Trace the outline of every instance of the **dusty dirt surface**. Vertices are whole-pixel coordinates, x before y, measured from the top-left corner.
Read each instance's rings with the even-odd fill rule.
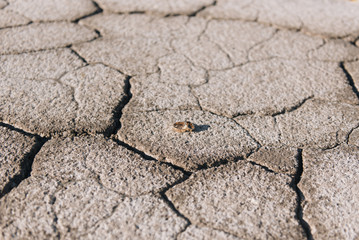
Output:
[[[135,0],[0,0],[0,239],[346,239],[359,239],[359,1],[339,0]],[[175,131],[174,123],[188,121],[194,125],[187,131]]]

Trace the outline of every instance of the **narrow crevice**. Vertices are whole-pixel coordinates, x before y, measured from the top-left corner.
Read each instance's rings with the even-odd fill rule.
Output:
[[[72,44],[67,44],[69,45],[63,45],[51,47],[45,48],[35,49],[31,49],[23,50],[18,52],[14,51],[10,52],[0,53],[0,56],[14,55],[27,54],[36,53],[40,52],[56,50],[61,49],[68,48],[72,47]],[[94,38],[87,41],[82,41],[74,43],[78,45],[85,43],[88,43],[96,40],[99,39],[100,36],[95,36]]]
[[[221,159],[213,163],[209,164],[205,163],[200,165],[197,165],[197,168],[193,171],[195,172],[204,170],[208,170],[213,168],[217,168],[232,163],[236,163],[240,161],[246,161],[252,164],[252,165],[256,165],[267,170],[271,172],[273,172],[273,171],[267,168],[252,161],[248,160],[249,156],[258,151],[261,148],[259,148],[252,151],[244,156],[240,156],[234,157],[231,159],[227,158],[223,159]]]
[[[63,49],[67,48],[69,47],[63,46],[59,47],[45,49],[33,50],[24,51],[20,52],[16,52],[6,53],[0,54],[0,56],[12,56],[17,55],[15,56],[21,55],[37,53],[42,53],[47,51],[51,51]]]
[[[244,130],[246,135],[248,136],[256,143],[257,147],[257,148],[252,151],[251,153],[247,154],[247,158],[252,152],[257,150],[263,146],[258,140],[251,135],[249,131],[236,121],[232,118],[227,116],[224,116],[220,114],[218,114],[214,112],[204,108],[203,111],[207,112],[219,117],[226,118],[230,121],[231,121],[237,125]]]
[[[310,59],[311,58],[310,55],[311,53],[320,49],[326,45],[327,43],[326,39],[322,39],[322,43],[317,46],[313,48],[308,50],[305,55],[306,57],[306,58]]]
[[[188,228],[189,227],[193,224],[189,222],[187,222],[183,229],[179,232],[176,234],[175,239],[176,240],[178,239],[179,235],[185,232]]]
[[[169,13],[165,15],[164,14],[163,18],[169,18],[174,17],[181,16],[181,14],[175,13]]]
[[[119,145],[124,147],[129,150],[135,153],[140,155],[143,159],[151,161],[155,161],[159,163],[159,164],[163,164],[168,166],[174,169],[182,172],[185,176],[189,176],[194,172],[204,170],[206,170],[218,167],[243,160],[258,150],[258,149],[254,150],[245,156],[246,157],[242,156],[233,157],[233,159],[229,160],[227,159],[229,158],[221,159],[219,160],[209,164],[205,163],[200,165],[197,165],[195,169],[192,171],[185,170],[184,168],[169,162],[160,161],[151,156],[150,156],[134,147],[131,146],[126,143],[121,141],[116,138],[110,138]]]
[[[96,39],[93,39],[95,40],[102,37],[102,36],[101,32],[97,29],[93,29],[98,36]],[[92,41],[93,41],[94,40],[92,40]]]
[[[189,14],[188,13],[188,17],[196,17],[199,13],[203,11],[209,7],[216,6],[217,4],[217,0],[216,0],[211,3],[211,4],[203,6],[197,10]]]
[[[278,174],[278,173],[267,167],[257,163],[251,160],[247,160],[247,162],[251,163],[250,164],[254,166],[258,166],[259,167],[267,172],[274,173],[274,174]]]
[[[95,11],[91,13],[76,19],[71,22],[76,23],[77,23],[81,20],[86,19],[84,18],[88,18],[101,13],[103,12],[103,9],[96,3],[98,2],[92,1],[91,1],[95,7],[96,9]]]
[[[171,209],[171,210],[175,212],[178,216],[186,221],[186,224],[184,228],[178,234],[177,232],[176,238],[177,240],[178,235],[186,231],[187,228],[191,225],[192,225],[191,221],[175,207],[175,206],[169,199],[166,194],[167,191],[175,186],[180,184],[186,181],[191,175],[192,174],[187,174],[189,175],[184,175],[184,177],[178,180],[174,183],[167,187],[159,193],[162,199]]]
[[[147,15],[151,16],[151,12],[144,11],[138,10],[124,12],[118,11],[112,11],[108,9],[104,9],[104,13],[109,14],[126,15]],[[167,17],[165,16],[164,16],[162,17]]]
[[[274,23],[262,21],[259,20],[259,16],[258,11],[256,16],[252,18],[232,17],[222,17],[210,16],[211,21],[212,20],[221,21],[237,21],[245,23],[256,23],[263,26],[270,27],[280,30],[284,30],[297,33],[298,32],[311,37],[318,37],[324,39],[341,39],[345,40],[345,38],[349,37],[349,35],[340,37],[332,37],[321,34],[315,33],[316,32],[305,31],[303,23],[300,19],[300,24],[298,27],[292,26],[294,27],[279,25],[275,23]]]
[[[68,46],[69,50],[70,48],[71,53],[73,53],[75,55],[82,61],[87,65],[89,65],[89,64],[85,58],[83,57],[76,51],[72,48],[72,45]]]
[[[248,154],[247,157],[250,155],[255,151],[256,151],[263,146],[263,144],[253,136],[252,136],[248,130],[236,121],[232,119],[231,120],[244,130],[246,135],[250,137],[255,143],[257,145],[256,149],[255,149]]]
[[[21,169],[20,173],[9,180],[9,182],[5,185],[3,190],[0,194],[0,198],[7,194],[13,189],[17,187],[21,182],[30,176],[32,169],[32,165],[35,157],[45,143],[48,139],[44,138],[37,138],[35,143],[31,149],[30,152],[25,155],[21,161],[20,167]]]
[[[251,110],[247,110],[247,111],[240,112],[232,115],[230,118],[232,119],[243,116],[252,116],[256,114],[256,113]]]
[[[274,29],[273,33],[267,38],[263,40],[256,43],[249,48],[246,52],[246,62],[251,62],[250,58],[251,52],[254,48],[270,41],[278,34],[279,30],[280,29]]]
[[[267,113],[259,114],[250,110],[243,112],[241,112],[234,114],[230,117],[228,118],[234,119],[241,116],[257,116],[255,115],[262,116],[266,117],[264,116],[270,117],[268,116],[274,117],[295,111],[299,109],[301,107],[309,100],[314,99],[314,95],[310,95],[298,103],[288,108],[289,107],[285,107],[280,111],[272,113]],[[229,116],[224,116],[227,117]],[[218,113],[217,115],[219,115]]]
[[[117,132],[121,127],[120,119],[122,116],[123,112],[122,112],[124,107],[128,104],[132,97],[130,79],[133,77],[129,76],[126,76],[125,81],[124,91],[125,93],[124,97],[120,100],[119,104],[117,105],[113,111],[113,124],[107,128],[104,132],[104,136],[109,137],[116,134]]]
[[[197,106],[180,106],[180,108],[162,108],[156,109],[158,108],[153,109],[143,110],[136,110],[136,113],[143,113],[160,112],[170,112],[187,111],[192,111],[199,110],[201,109]],[[187,85],[181,85],[184,86],[189,86]]]
[[[21,24],[14,25],[8,26],[0,27],[0,30],[7,29],[9,29],[14,28],[27,26],[33,24],[32,20],[31,22],[30,20],[29,22]]]
[[[23,135],[33,137],[40,139],[43,138],[40,135],[34,134],[29,133],[24,131],[24,130],[17,128],[9,124],[8,124],[1,122],[0,121],[0,126],[3,127],[7,128],[13,131],[15,131]]]
[[[21,182],[30,176],[32,170],[32,166],[34,159],[36,155],[37,154],[48,139],[33,134],[27,133],[22,130],[9,125],[8,124],[0,123],[0,126],[5,127],[13,131],[15,131],[27,136],[35,137],[35,143],[32,147],[29,152],[25,154],[23,158],[20,161],[20,173],[11,178],[0,193],[0,198],[1,198],[7,194],[13,189],[17,187]]]
[[[299,109],[302,106],[309,100],[314,98],[314,95],[311,95],[311,96],[304,98],[302,101],[295,105],[289,108],[286,108],[279,112],[275,113],[270,116],[275,117],[277,117],[275,116],[281,115],[292,112]]]
[[[335,144],[327,146],[320,148],[320,150],[324,151],[331,150],[341,145],[341,143],[337,142]]]
[[[348,84],[351,86],[352,90],[359,99],[359,92],[357,87],[354,82],[354,80],[350,73],[347,70],[344,65],[344,62],[340,62],[340,67],[343,71],[346,76],[347,80],[348,80]]]
[[[215,42],[216,41],[211,41],[213,40],[209,38],[209,41],[214,44],[214,45],[218,47],[218,48],[226,57],[229,61],[231,66],[228,68],[235,68],[236,65],[234,61],[230,55],[230,53],[225,50],[220,44]]]
[[[144,11],[136,10],[138,11],[132,11],[120,13],[117,14],[121,14],[136,15],[145,14],[148,12]]]
[[[359,127],[359,125],[357,125],[357,126],[351,129],[346,136],[345,141],[343,141],[347,144],[349,144],[350,136],[354,130],[358,129]]]
[[[113,70],[118,72],[123,75],[127,75],[126,76],[131,78],[134,77],[133,75],[129,76],[131,75],[127,74],[123,71],[117,68],[106,63],[100,62],[91,62],[90,64],[94,65],[99,64],[100,64],[106,67],[113,69]]]
[[[309,224],[303,219],[303,212],[302,203],[305,198],[302,192],[298,186],[299,183],[301,179],[303,172],[303,166],[302,149],[298,149],[298,153],[296,157],[296,158],[298,162],[298,167],[295,175],[292,179],[292,181],[290,184],[291,188],[296,192],[297,198],[296,197],[297,202],[297,206],[295,211],[297,220],[302,227],[305,233],[308,240],[313,240],[313,238]]]
[[[207,170],[208,169],[219,167],[225,165],[226,165],[231,162],[235,162],[239,160],[239,158],[236,158],[231,161],[230,161],[227,159],[222,159],[210,164],[210,165],[206,163],[199,165],[197,165],[197,167],[195,171]],[[242,159],[241,157],[240,159]]]
[[[168,162],[163,162],[158,160],[135,148],[113,137],[114,138],[110,138],[119,145],[141,156],[143,159],[151,161],[155,161],[161,164],[163,164],[173,168],[173,169],[181,171],[184,175],[188,176],[192,174],[192,172],[187,171],[184,169],[178,166]]]
[[[198,97],[194,92],[193,86],[189,85],[186,85],[189,87],[190,93],[196,100],[196,102],[200,110],[203,111],[203,109],[201,105],[200,101]]]

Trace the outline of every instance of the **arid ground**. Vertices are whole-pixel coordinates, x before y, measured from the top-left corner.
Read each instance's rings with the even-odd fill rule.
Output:
[[[50,0],[0,0],[0,239],[296,239],[359,239],[359,1],[338,0]],[[174,123],[187,121],[193,124],[194,131],[175,132]]]

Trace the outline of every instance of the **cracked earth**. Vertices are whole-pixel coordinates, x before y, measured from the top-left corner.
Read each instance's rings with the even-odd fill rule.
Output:
[[[359,239],[359,2],[346,0],[269,0],[133,0],[0,0],[0,239]],[[195,126],[194,132],[178,133],[172,130],[173,124],[179,121],[191,121]]]

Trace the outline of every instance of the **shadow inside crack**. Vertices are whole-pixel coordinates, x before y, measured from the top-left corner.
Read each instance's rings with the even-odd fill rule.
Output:
[[[42,138],[41,138],[37,136],[37,138],[36,142],[32,147],[30,151],[24,155],[24,157],[19,161],[21,162],[20,167],[21,168],[20,173],[17,174],[8,180],[2,191],[0,188],[0,198],[4,197],[7,194],[13,189],[17,187],[20,183],[31,175],[32,167],[33,162],[36,155],[40,150],[47,140],[48,139]]]

